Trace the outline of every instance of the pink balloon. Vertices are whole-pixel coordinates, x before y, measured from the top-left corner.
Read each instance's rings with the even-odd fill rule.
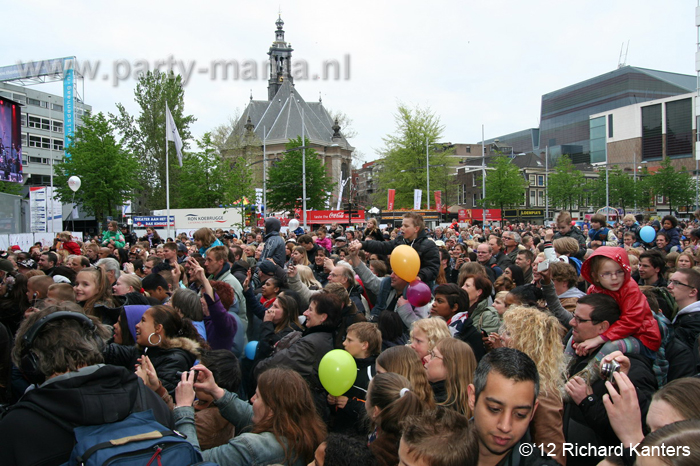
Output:
[[[408,285],[407,292],[407,298],[411,305],[415,307],[419,307],[423,306],[427,304],[431,301],[432,296],[431,291],[428,285],[423,282],[419,280],[414,280]]]

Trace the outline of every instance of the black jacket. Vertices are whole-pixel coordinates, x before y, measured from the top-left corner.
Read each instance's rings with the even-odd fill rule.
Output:
[[[133,371],[138,358],[143,354],[148,355],[161,382],[168,392],[173,396],[176,387],[180,380],[176,373],[182,371],[188,371],[193,365],[198,356],[200,349],[198,343],[187,338],[176,337],[167,340],[169,345],[167,348],[159,346],[149,347],[146,352],[137,346],[129,346],[114,344],[106,345],[103,351],[103,355],[106,363],[121,366]]]
[[[700,312],[695,312],[691,313],[677,315],[673,325],[675,336],[690,348],[693,348],[697,339],[700,334]]]
[[[471,317],[467,317],[463,323],[460,330],[454,336],[454,337],[467,343],[471,348],[478,363],[486,352],[483,343],[481,332],[475,327]]]
[[[365,359],[355,359],[357,367],[357,376],[353,385],[343,396],[349,398],[344,408],[340,408],[331,406],[332,432],[341,432],[359,436],[367,433],[367,427],[363,421],[366,416],[366,411],[365,404],[367,396],[367,391],[369,383],[376,374],[375,359],[373,356]]]
[[[556,239],[564,237],[571,237],[577,240],[579,244],[579,249],[578,253],[573,256],[583,261],[586,251],[586,238],[579,228],[575,226],[572,226],[568,233],[563,235],[557,231],[552,239]]]
[[[410,241],[406,240],[403,236],[399,236],[391,241],[362,241],[362,247],[366,252],[387,255],[391,254],[394,248],[400,245],[406,245],[410,246],[417,251],[420,258],[420,268],[418,275],[423,282],[430,283],[434,282],[438,275],[440,264],[440,254],[438,248],[423,229],[417,236],[416,240]]]
[[[167,427],[174,428],[172,414],[163,401],[134,374],[133,370],[107,365],[95,365],[51,379],[39,387],[27,392],[19,403],[13,406],[0,422],[0,461],[4,465],[57,465],[67,461],[76,440],[72,431],[52,420],[51,415],[69,426],[98,425],[122,420],[132,413],[152,409],[156,420]],[[49,413],[48,417],[31,406]]]

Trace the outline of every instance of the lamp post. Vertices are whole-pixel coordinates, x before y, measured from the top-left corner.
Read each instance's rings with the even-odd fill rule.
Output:
[[[429,140],[430,139],[426,138],[426,160],[427,180],[427,184],[426,203],[427,207],[426,210],[429,211],[430,209],[430,172],[429,167],[430,169],[429,158]]]

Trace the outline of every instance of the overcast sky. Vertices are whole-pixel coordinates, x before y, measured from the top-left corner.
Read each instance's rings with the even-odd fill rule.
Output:
[[[324,60],[337,60],[341,66],[340,80],[296,80],[296,88],[306,101],[317,101],[320,93],[327,109],[344,111],[352,120],[357,136],[350,141],[363,155],[365,162],[376,159],[384,136],[395,131],[394,113],[399,102],[431,108],[445,126],[443,141],[474,143],[480,141],[482,123],[487,138],[538,126],[542,94],[616,69],[622,44],[630,40],[626,63],[635,66],[693,75],[697,36],[695,24],[695,0],[589,0],[585,2],[532,0],[527,2],[511,0],[429,2],[410,1],[394,2],[369,1],[337,2],[205,1],[197,2],[128,0],[113,2],[35,0],[31,2],[5,2],[0,66],[25,61],[74,56],[80,61],[101,61],[97,79],[85,81],[84,99],[96,111],[115,112],[115,102],[123,102],[132,113],[137,111],[133,98],[135,81],[129,78],[114,85],[113,63],[119,63],[121,73],[141,59],[152,63],[172,57],[197,70],[210,67],[211,60],[256,60],[258,80],[211,79],[209,74],[194,73],[185,89],[185,111],[198,119],[191,129],[196,138],[245,108],[251,91],[255,99],[267,99],[267,72],[261,72],[276,30],[275,22],[280,8],[288,41],[294,49],[292,62],[306,60],[311,76],[319,71]],[[61,94],[56,84],[43,84],[38,89]]]

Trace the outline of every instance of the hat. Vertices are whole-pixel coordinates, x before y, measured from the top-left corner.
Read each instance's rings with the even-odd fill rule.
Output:
[[[341,236],[335,239],[336,242],[347,242],[347,238],[345,236]]]
[[[0,271],[8,272],[12,272],[14,271],[14,267],[11,261],[10,261],[6,259],[0,259]]]
[[[273,275],[275,272],[276,266],[270,261],[264,260],[258,265],[260,272],[261,272],[267,275]]]
[[[18,266],[19,265],[22,267],[29,269],[34,269],[35,267],[35,261],[32,259],[28,259],[18,262]]]
[[[441,240],[436,240],[435,242],[436,246],[441,247],[445,246],[445,242]]]
[[[177,246],[177,250],[183,252],[187,252],[187,247],[184,243],[180,242]]]
[[[21,247],[18,245],[14,245],[10,247],[10,250],[15,251],[21,251]]]

